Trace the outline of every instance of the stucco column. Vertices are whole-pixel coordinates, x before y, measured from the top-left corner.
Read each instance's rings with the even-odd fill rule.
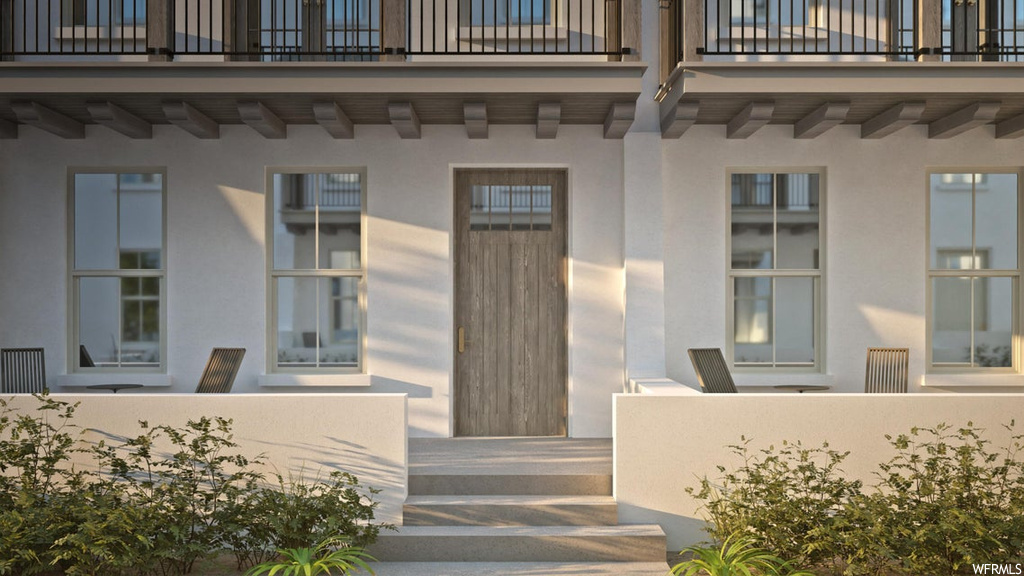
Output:
[[[628,133],[624,140],[624,202],[625,344],[626,378],[665,377],[665,337],[663,207],[661,173],[662,158],[660,134],[648,132]]]
[[[664,237],[662,163],[662,147],[658,104],[653,99],[659,83],[659,43],[660,11],[658,2],[643,2],[642,6],[643,44],[642,54],[648,66],[643,82],[643,91],[637,102],[636,118],[632,128],[623,140],[625,317],[624,322],[626,378],[665,377]]]

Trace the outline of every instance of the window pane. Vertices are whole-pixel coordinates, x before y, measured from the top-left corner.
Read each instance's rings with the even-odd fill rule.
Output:
[[[96,366],[117,366],[121,343],[121,332],[118,325],[120,309],[118,287],[119,279],[108,277],[88,277],[79,279],[78,308],[78,342],[86,347]]]
[[[140,278],[121,278],[121,292],[122,296],[134,296],[140,293]]]
[[[277,338],[278,346],[277,355],[278,365],[286,367],[307,366],[314,366],[316,362],[316,351],[318,343],[317,318],[318,285],[317,278],[278,278],[276,282],[277,300]]]
[[[773,176],[769,174],[733,174],[732,179],[731,201],[732,205],[731,221],[732,235],[732,269],[769,269],[773,267]]]
[[[490,227],[490,186],[473,185],[471,195],[470,220],[470,230],[488,230]]]
[[[490,230],[509,230],[511,225],[512,215],[511,211],[512,201],[511,186],[504,186],[495,185],[490,187]]]
[[[771,308],[772,289],[771,278],[762,278],[734,278],[734,360],[735,364],[754,363],[770,363],[772,359],[772,325]]]
[[[360,336],[359,323],[358,291],[359,279],[355,277],[321,278],[320,295],[329,295],[330,301],[323,301],[320,339],[321,345],[319,357],[322,366],[335,367],[354,367],[358,365],[358,357]]]
[[[533,196],[532,201],[532,224],[533,230],[551,230],[552,220],[552,188],[549,186],[532,186],[532,192]]]
[[[932,307],[933,326],[932,345],[932,358],[934,363],[959,363],[968,364],[971,360],[970,346],[971,338],[971,313],[970,278],[958,277],[954,278],[933,278]]]
[[[815,278],[797,278],[781,277],[775,279],[775,300],[776,322],[775,329],[776,363],[788,363],[813,364],[815,353]]]
[[[304,269],[314,269],[316,264],[316,236],[315,232],[316,218],[316,199],[315,176],[300,174],[275,174],[273,178],[274,210],[274,267],[281,270]]]
[[[787,269],[818,269],[819,229],[819,174],[778,174],[777,181],[776,205],[777,230],[778,268]]]
[[[970,251],[972,247],[972,186],[973,174],[932,174],[931,179],[930,204],[930,266],[934,269],[945,269],[939,255],[941,251],[960,250]]]
[[[162,174],[121,174],[120,208],[120,248],[122,252],[147,253],[147,258],[151,260],[156,257],[155,267],[150,262],[151,268],[160,268],[161,255],[163,242],[162,218]]]
[[[117,225],[117,177],[113,174],[76,174],[74,183],[75,221],[75,268],[80,269],[114,269],[118,268]]]
[[[1013,307],[1013,279],[1004,277],[974,278],[975,348],[974,361],[976,365],[988,367],[1010,367],[1012,363]]]
[[[982,267],[997,269],[1017,269],[1017,244],[1018,240],[1017,223],[1017,176],[1013,174],[986,174],[975,185],[975,244],[978,251],[986,251],[990,255],[989,262]]]
[[[346,251],[358,255],[360,250],[361,188],[361,178],[359,174],[320,174],[310,175],[308,179],[317,179],[319,190],[320,245],[319,268],[326,269],[339,267],[331,262],[333,252]],[[345,268],[360,268],[359,262],[357,257],[355,262]]]

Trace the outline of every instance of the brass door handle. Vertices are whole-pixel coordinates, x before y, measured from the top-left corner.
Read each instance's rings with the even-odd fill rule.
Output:
[[[458,351],[460,354],[465,352],[465,345],[469,342],[465,338],[465,328],[460,326],[458,329]]]

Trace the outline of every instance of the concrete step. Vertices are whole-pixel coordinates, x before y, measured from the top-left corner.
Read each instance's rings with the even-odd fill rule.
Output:
[[[368,551],[382,562],[659,562],[665,563],[666,536],[658,525],[622,525],[615,526],[402,526],[398,532],[382,532]]]
[[[533,526],[580,526],[615,525],[617,521],[617,506],[612,496],[498,496],[411,496],[406,500],[403,510],[403,525],[409,526],[471,525],[475,526],[498,525]]]
[[[380,562],[371,564],[377,576],[557,576],[561,575],[624,576],[666,576],[669,567],[663,562],[566,563],[530,562],[475,562],[453,563],[429,562]]]
[[[612,476],[607,474],[434,474],[409,473],[409,496],[424,495],[549,495],[610,496],[612,492]]]

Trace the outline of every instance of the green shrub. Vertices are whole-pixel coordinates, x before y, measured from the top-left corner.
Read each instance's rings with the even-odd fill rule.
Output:
[[[933,428],[913,428],[908,435],[887,436],[897,455],[881,466],[879,491],[872,495],[874,509],[885,514],[878,524],[877,537],[887,544],[889,556],[901,559],[900,566],[907,574],[951,574],[970,568],[971,563],[984,563],[999,559],[1016,559],[1024,555],[1024,510],[1021,506],[1021,494],[1024,490],[1024,461],[1020,460],[1022,436],[1015,436],[1010,446],[994,452],[979,430],[970,423],[958,429],[942,424]]]
[[[683,550],[680,554],[691,556],[686,560],[673,566],[670,573],[676,576],[791,576],[814,576],[814,574],[803,570],[793,570],[789,564],[778,557],[756,546],[753,539],[749,535],[733,534],[724,540],[720,547],[691,547]]]
[[[362,547],[374,540],[382,525],[373,524],[376,490],[362,487],[354,476],[339,471],[322,481],[268,484],[257,468],[263,459],[250,460],[239,454],[231,432],[231,420],[204,417],[177,428],[140,422],[140,435],[110,444],[106,440],[86,447],[72,421],[76,406],[41,394],[35,414],[19,414],[0,398],[0,575],[65,574],[71,576],[169,576],[189,573],[197,562],[229,551],[235,554],[240,570],[274,557],[278,548],[308,546],[329,536],[343,536]],[[75,454],[86,454],[93,462],[88,473],[75,470],[70,462]]]
[[[702,501],[710,523],[708,533],[718,542],[735,533],[749,535],[754,545],[827,574],[917,576],[961,573],[973,563],[1023,561],[1024,550],[1024,435],[1013,435],[1013,422],[1009,423],[1012,442],[996,451],[972,423],[958,430],[942,424],[933,428],[913,428],[908,435],[886,436],[896,454],[879,466],[877,485],[867,493],[859,482],[844,479],[840,465],[849,453],[838,453],[827,446],[813,449],[787,443],[751,454],[747,442],[731,449],[744,460],[734,472],[719,465],[720,481],[716,484],[704,477],[698,489],[686,489]]]
[[[784,442],[779,450],[773,446],[757,452],[750,451],[748,439],[743,444],[730,446],[731,450],[744,461],[734,472],[718,466],[722,478],[717,486],[704,477],[698,490],[687,490],[702,500],[710,522],[709,533],[715,541],[724,542],[733,534],[744,534],[752,537],[755,544],[802,565],[817,565],[830,563],[846,554],[843,548],[845,527],[840,513],[848,500],[860,491],[861,482],[846,480],[840,466],[848,454],[833,450],[826,444],[819,448],[808,448],[798,443]]]
[[[331,538],[320,542],[312,547],[293,548],[278,550],[279,559],[267,561],[251,568],[244,576],[272,576],[279,573],[283,576],[313,576],[346,575],[355,570],[365,571],[372,575],[375,573],[367,562],[376,560],[362,548],[350,546],[344,539]]]

